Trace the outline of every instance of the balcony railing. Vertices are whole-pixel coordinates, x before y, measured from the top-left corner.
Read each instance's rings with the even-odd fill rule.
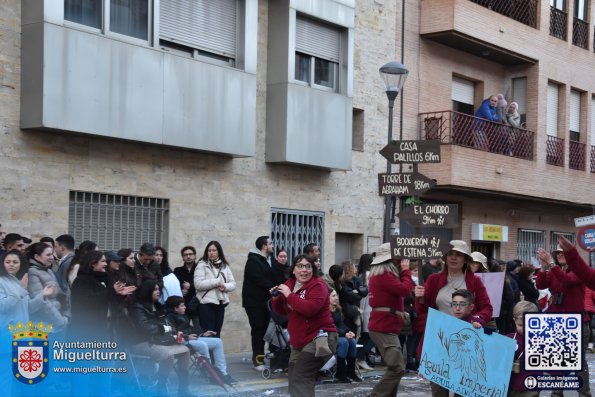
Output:
[[[585,155],[586,145],[582,143],[574,141],[569,141],[569,168],[577,170],[585,170]]]
[[[587,49],[588,41],[588,23],[578,18],[574,17],[573,28],[573,33],[572,44],[582,48]]]
[[[515,128],[499,123],[489,121],[453,111],[420,113],[422,133],[423,139],[438,139],[442,142],[456,145],[528,160],[533,160],[534,132],[525,129]]]
[[[537,22],[538,0],[470,0],[473,2],[512,19],[532,27],[537,28]]]
[[[564,166],[564,139],[553,136],[548,135],[546,145],[546,163],[557,166]]]
[[[552,6],[550,6],[551,11],[550,18],[550,35],[558,38],[563,40],[567,40],[567,13]]]
[[[595,146],[591,146],[590,164],[591,165],[590,169],[592,173],[595,173]]]

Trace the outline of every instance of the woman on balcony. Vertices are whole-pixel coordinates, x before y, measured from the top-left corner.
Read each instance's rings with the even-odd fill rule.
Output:
[[[520,128],[521,121],[520,116],[518,112],[518,103],[514,102],[511,102],[507,108],[505,122],[510,126],[516,128]]]

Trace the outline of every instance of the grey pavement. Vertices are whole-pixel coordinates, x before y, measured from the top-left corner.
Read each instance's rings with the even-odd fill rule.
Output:
[[[260,372],[253,369],[249,353],[226,354],[229,373],[238,381],[234,388],[227,387],[227,391],[218,386],[212,385],[201,379],[196,379],[196,374],[191,382],[191,391],[198,396],[211,397],[227,396],[248,397],[287,397],[287,375],[283,373],[273,374],[270,379],[263,378]],[[351,396],[367,396],[384,372],[384,367],[377,365],[373,371],[361,371],[364,382],[348,384],[330,383],[330,379],[324,378],[316,387],[316,397]],[[416,397],[431,396],[429,382],[421,378],[414,372],[407,372],[401,382],[399,389],[399,395]],[[595,390],[595,354],[588,354],[591,390]],[[566,392],[565,396],[578,396],[578,392]],[[542,392],[539,396],[549,396],[549,392]]]

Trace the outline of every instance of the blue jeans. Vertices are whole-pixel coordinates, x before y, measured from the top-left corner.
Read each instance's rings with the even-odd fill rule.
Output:
[[[190,340],[188,343],[192,349],[200,354],[210,360],[210,352],[212,352],[214,363],[215,368],[219,370],[223,375],[227,375],[227,369],[222,340],[220,338],[210,337],[201,337],[195,340]]]
[[[356,341],[354,338],[350,339],[343,337],[339,337],[337,342],[336,355],[339,359],[340,358],[344,359],[348,357],[356,357]]]

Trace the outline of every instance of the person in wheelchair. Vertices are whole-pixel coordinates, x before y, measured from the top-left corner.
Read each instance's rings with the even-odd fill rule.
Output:
[[[357,375],[355,367],[356,359],[356,341],[355,334],[348,329],[345,325],[343,319],[342,311],[339,305],[339,298],[335,288],[329,288],[329,292],[330,309],[335,325],[337,329],[338,337],[336,352],[337,369],[335,375],[340,383],[362,382],[363,380]]]
[[[176,296],[169,296],[165,303],[168,321],[177,332],[182,332],[188,346],[194,351],[210,360],[211,353],[212,354],[215,368],[220,372],[222,380],[229,385],[237,383],[235,379],[227,373],[227,367],[222,340],[216,336],[216,332],[211,330],[203,331],[198,324],[192,326],[189,319],[185,314],[186,308],[184,297]]]

